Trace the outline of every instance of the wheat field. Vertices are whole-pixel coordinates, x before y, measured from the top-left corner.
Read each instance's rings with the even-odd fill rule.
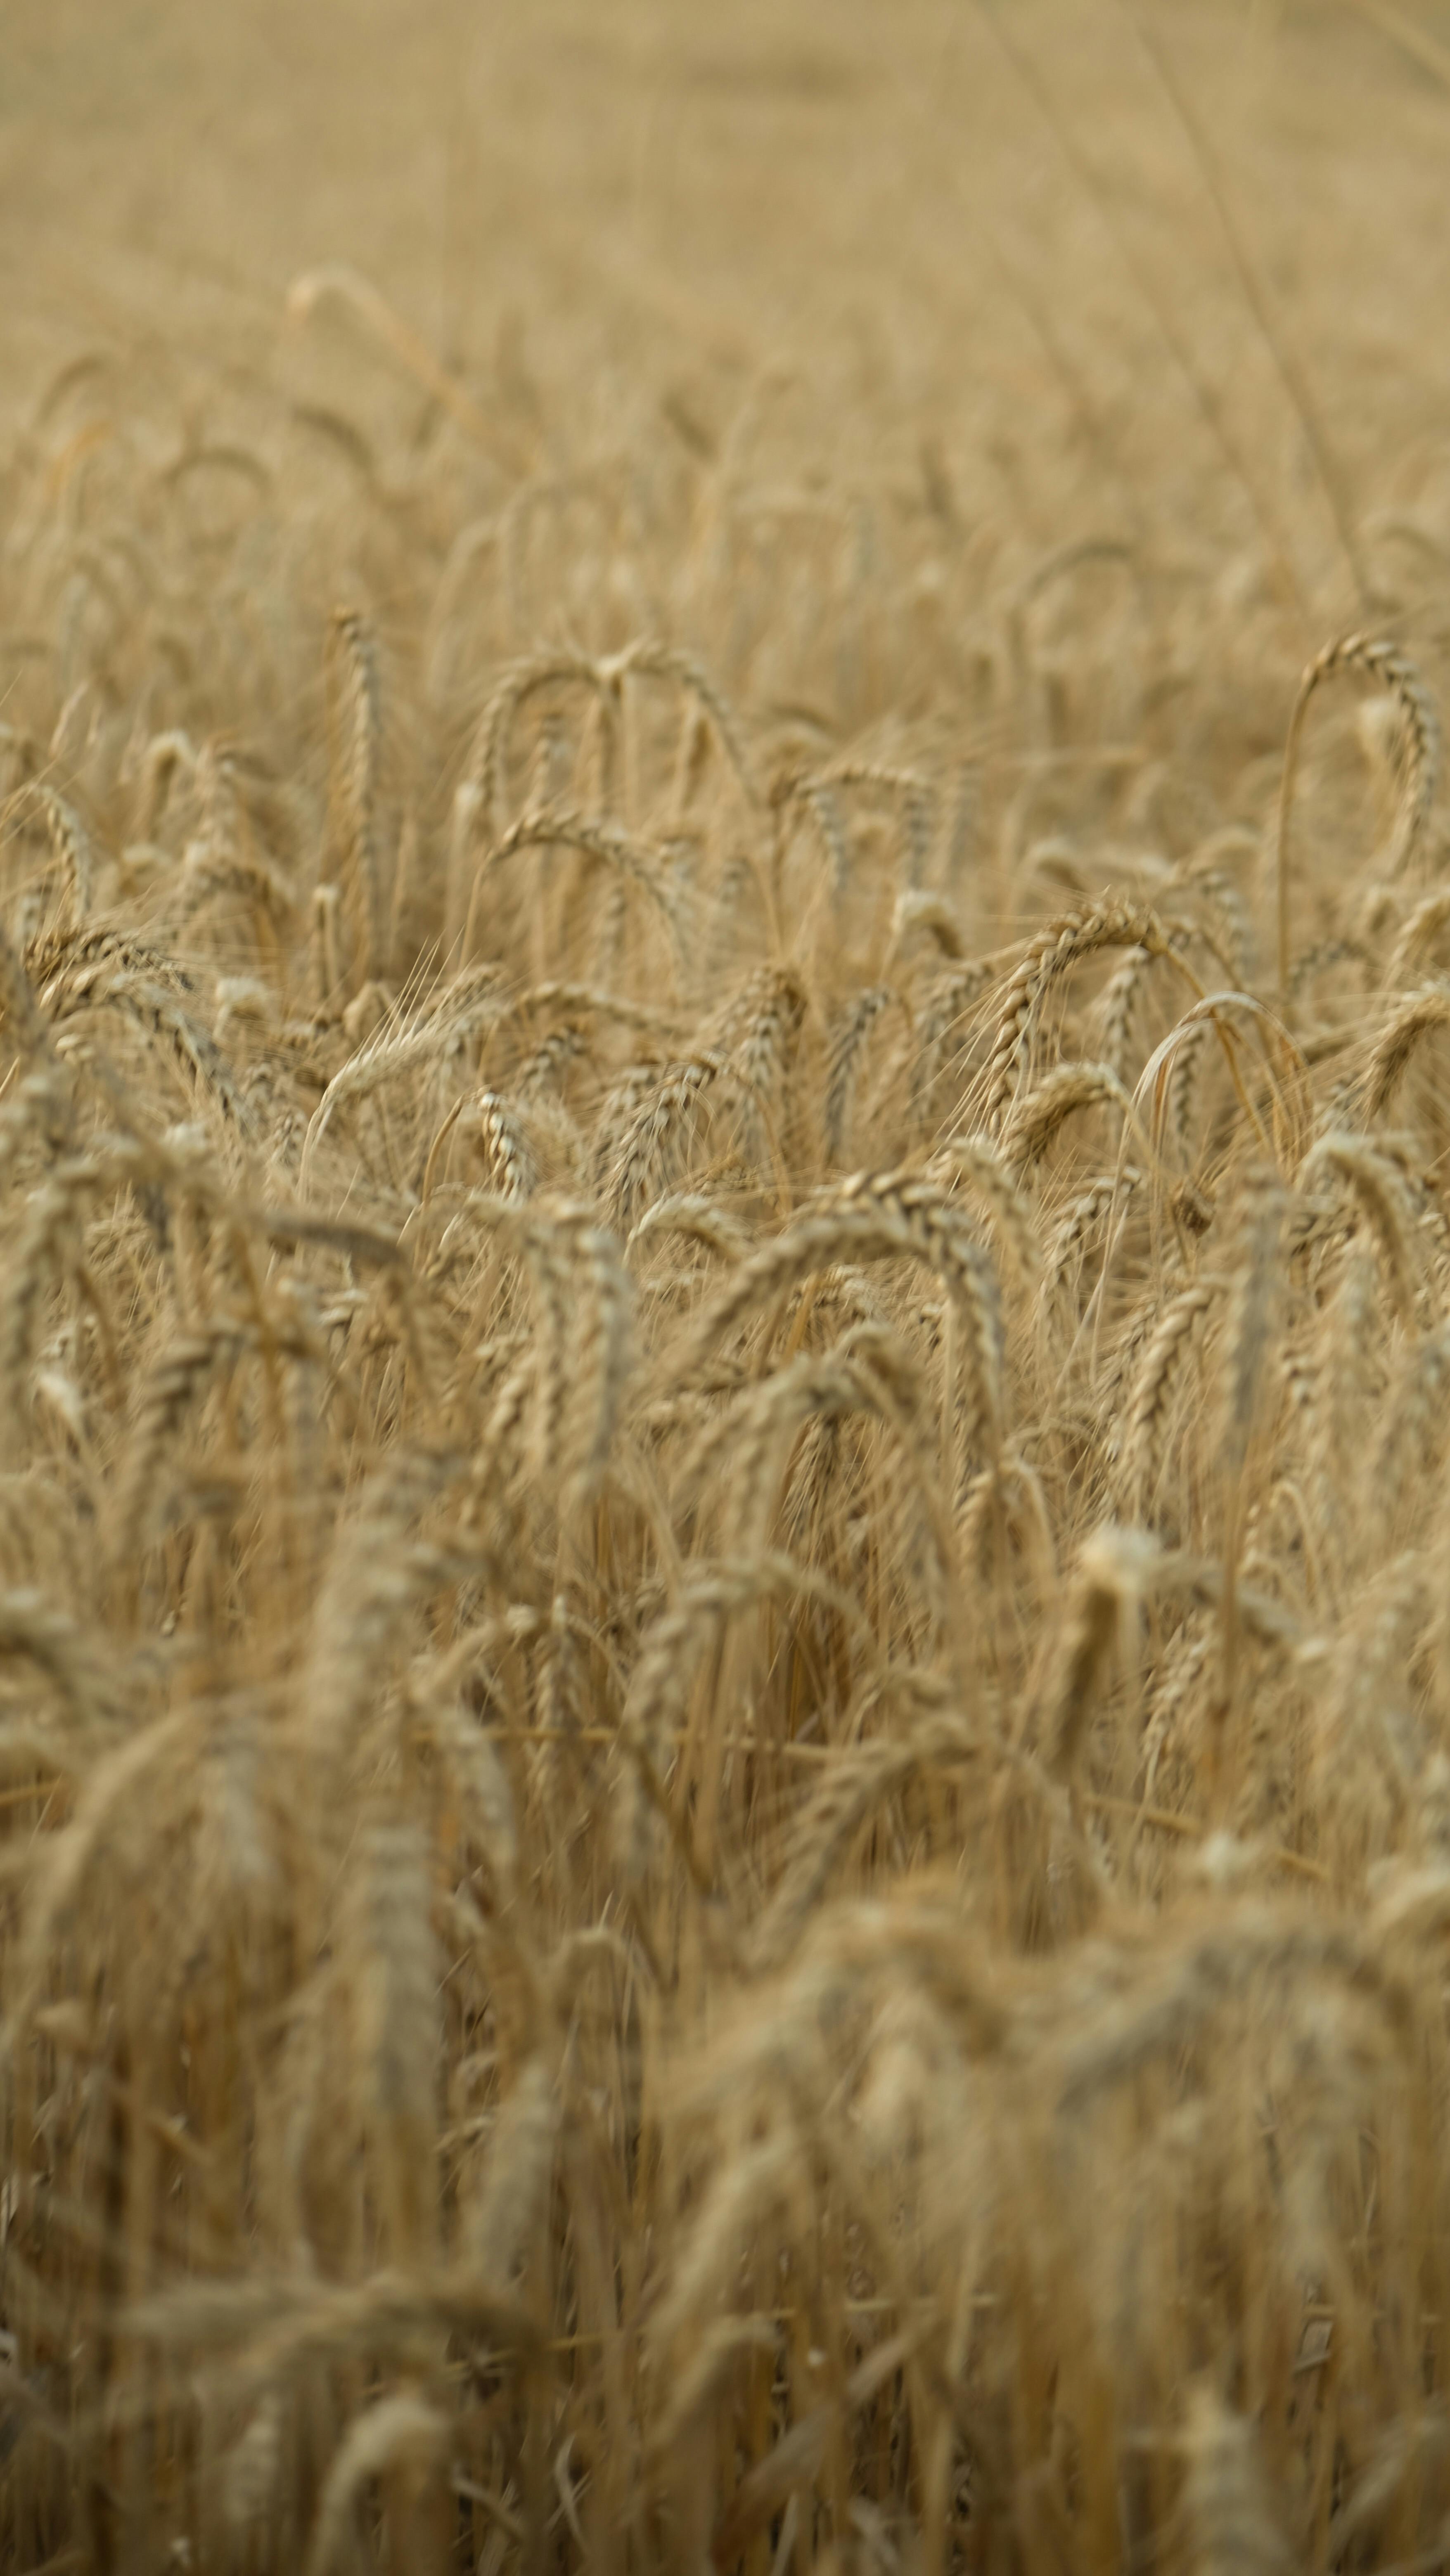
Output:
[[[7,14],[0,320],[0,2569],[245,2576],[805,2576],[1434,2569],[1450,2563],[1450,833],[1438,727],[1450,644],[1450,9],[1208,0],[798,0],[529,7],[24,0]]]

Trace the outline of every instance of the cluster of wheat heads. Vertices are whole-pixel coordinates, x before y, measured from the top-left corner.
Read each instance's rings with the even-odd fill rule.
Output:
[[[8,574],[35,652],[5,701],[0,959],[0,1770],[5,2168],[0,2255],[0,2561],[17,2569],[778,2571],[1430,2565],[1449,2506],[1446,1934],[1450,1929],[1449,921],[1433,701],[1414,660],[1374,629],[1298,665],[1273,617],[1156,596],[1116,539],[991,573],[959,548],[933,588],[890,524],[815,671],[835,722],[796,697],[816,642],[751,552],[762,497],[731,460],[643,527],[631,477],[522,482],[494,512],[449,523],[323,419],[305,433],[342,451],[345,532],[275,503],[266,455],[201,446],[158,477],[138,445],[76,506],[71,371],[13,459]],[[533,651],[536,596],[595,529],[591,645]],[[820,493],[793,559],[825,602],[858,504]],[[247,500],[222,548],[178,503],[206,478]],[[1192,649],[1176,698],[1150,676],[1177,620]]]

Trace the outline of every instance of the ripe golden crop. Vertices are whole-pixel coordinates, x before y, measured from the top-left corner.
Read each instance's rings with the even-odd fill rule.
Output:
[[[9,152],[0,663],[0,2567],[415,2576],[1432,2568],[1450,2527],[1450,2017],[1450,903],[1440,747],[1450,535],[1442,235],[1450,67],[1428,10],[1052,0],[627,7],[101,10],[19,12]]]

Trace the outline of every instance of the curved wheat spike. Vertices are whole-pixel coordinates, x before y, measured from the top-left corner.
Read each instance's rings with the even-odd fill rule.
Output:
[[[904,1741],[862,1747],[853,1763],[843,1761],[827,1778],[793,1832],[782,1872],[757,1928],[751,1965],[778,1968],[798,1944],[834,1873],[868,1819],[920,1774],[938,1783],[953,1770],[976,1769],[983,1757],[982,1741],[960,1720],[936,1716],[918,1721]]]
[[[1319,1169],[1328,1169],[1345,1183],[1365,1217],[1376,1244],[1393,1302],[1406,1325],[1412,1321],[1425,1267],[1418,1216],[1402,1163],[1382,1145],[1341,1130],[1332,1130],[1318,1140],[1297,1175],[1301,1188],[1311,1188]]]
[[[473,2273],[382,2270],[357,2283],[322,2284],[300,2272],[269,2266],[239,2281],[216,2277],[188,2280],[125,2307],[125,2330],[149,2341],[232,2356],[240,2363],[286,2374],[311,2356],[338,2366],[366,2355],[396,2368],[416,2367],[420,2340],[436,2349],[453,2333],[512,2357],[533,2361],[540,2354],[539,2330],[520,2302],[495,2294]]]
[[[165,1043],[185,1073],[199,1084],[244,1137],[252,1134],[252,1116],[230,1067],[214,1039],[179,998],[171,983],[123,972],[104,974],[75,997],[91,1008],[117,1007],[136,1025]]]
[[[935,1150],[927,1167],[928,1177],[964,1190],[982,1204],[1020,1284],[1029,1287],[1036,1282],[1042,1264],[1036,1214],[1022,1194],[1004,1153],[978,1136],[952,1137]]]
[[[562,1093],[571,1065],[590,1059],[590,1048],[585,1033],[576,1022],[567,1021],[539,1040],[532,1052],[519,1068],[516,1085],[519,1098],[538,1100],[558,1096]]]
[[[923,935],[931,941],[930,955],[960,965],[966,958],[966,946],[955,908],[944,898],[921,889],[908,887],[899,894],[893,909],[890,938],[882,970],[889,975],[912,939]]]
[[[713,728],[750,810],[759,803],[730,710],[699,664],[679,649],[645,640],[625,648],[618,656],[599,658],[563,651],[531,657],[505,672],[479,720],[465,758],[461,786],[470,792],[474,810],[491,836],[499,834],[507,785],[507,746],[519,713],[530,697],[551,686],[568,683],[592,693],[605,724],[612,725],[621,682],[631,674],[672,679],[692,696]]]
[[[929,1106],[931,1094],[947,1069],[947,1052],[954,1039],[959,1059],[967,1053],[974,1008],[994,978],[990,961],[981,959],[961,963],[938,977],[921,996],[916,1019],[917,1048],[911,1074],[910,1089],[914,1113],[921,1118]]]
[[[29,790],[44,814],[54,854],[62,870],[73,922],[84,923],[92,910],[94,899],[95,859],[89,835],[74,806],[44,783],[38,782]]]
[[[128,1444],[116,1481],[108,1550],[117,1566],[125,1555],[144,1548],[154,1531],[159,1511],[158,1474],[166,1452],[176,1438],[188,1413],[194,1410],[214,1373],[240,1355],[242,1337],[230,1326],[207,1324],[171,1343],[142,1379],[133,1401]]]
[[[145,1815],[164,1809],[167,1780],[195,1759],[195,1712],[185,1710],[131,1728],[90,1761],[69,1821],[56,1833],[45,1837],[42,1856],[27,1892],[27,1907],[7,1996],[5,2041],[9,2052],[27,2035],[53,1969],[53,1949],[60,1928],[68,1923],[94,1869],[113,1840],[118,1812],[130,1805]]]
[[[1276,840],[1278,983],[1281,1010],[1287,1007],[1291,994],[1291,894],[1289,860],[1289,826],[1303,726],[1309,704],[1321,681],[1340,670],[1356,669],[1379,681],[1394,695],[1400,708],[1406,743],[1405,783],[1388,865],[1392,873],[1399,873],[1408,862],[1428,820],[1438,782],[1440,735],[1436,710],[1413,661],[1394,643],[1358,632],[1327,645],[1303,673],[1290,721],[1278,802]]]
[[[700,1656],[726,1620],[764,1600],[805,1598],[833,1611],[848,1623],[858,1645],[866,1643],[859,1608],[839,1586],[780,1552],[766,1552],[745,1560],[713,1560],[691,1566],[678,1600],[653,1624],[634,1670],[620,1724],[620,1741],[630,1760],[622,1775],[623,1801],[616,1820],[618,1858],[628,1884],[637,1888],[647,1873],[649,1818],[665,1801],[670,1739],[684,1712]]]
[[[296,888],[283,870],[264,857],[207,838],[188,847],[170,920],[172,935],[179,935],[218,895],[232,895],[248,907],[263,952],[272,951],[289,930],[298,906]]]
[[[1154,1152],[1159,1152],[1168,1109],[1170,1080],[1176,1059],[1206,1025],[1213,1027],[1243,1114],[1261,1152],[1272,1152],[1271,1141],[1243,1078],[1241,1044],[1234,1022],[1246,1018],[1259,1052],[1280,1137],[1280,1150],[1291,1169],[1303,1155],[1312,1126],[1312,1096],[1309,1064],[1301,1048],[1277,1016],[1252,994],[1224,992],[1203,995],[1155,1048],[1142,1069],[1133,1096],[1135,1112],[1151,1103],[1152,1117],[1148,1132]]]
[[[583,654],[560,651],[531,657],[505,670],[483,711],[466,753],[459,788],[491,840],[497,837],[502,825],[501,807],[505,790],[508,740],[518,713],[530,697],[549,687],[568,682],[597,694],[606,688],[595,659]]]
[[[1432,986],[1407,995],[1391,1015],[1373,1045],[1363,1080],[1364,1116],[1369,1120],[1381,1115],[1392,1103],[1421,1039],[1432,1030],[1450,1025],[1450,987]]]
[[[1205,1070],[1213,1028],[1211,1022],[1202,1021],[1186,1031],[1174,1054],[1168,1080],[1166,1112],[1161,1124],[1172,1141],[1178,1168],[1191,1173],[1195,1162],[1194,1110],[1199,1106],[1206,1087]],[[1162,1105],[1161,1093],[1155,1100],[1155,1110]],[[1209,1093],[1210,1115],[1213,1094]]]
[[[524,1127],[510,1105],[498,1094],[485,1088],[479,1091],[473,1104],[478,1113],[479,1135],[491,1188],[505,1200],[522,1201],[530,1197],[537,1186],[538,1170]],[[437,1141],[428,1158],[431,1167]]]
[[[784,1108],[786,1085],[796,1059],[808,1006],[804,985],[793,969],[770,964],[757,970],[716,1019],[714,1033],[719,1044],[728,1049],[733,1069],[767,1111],[778,1120]]]
[[[713,683],[701,664],[688,652],[652,639],[640,639],[600,666],[607,679],[617,674],[668,678],[693,697],[713,728],[748,809],[756,811],[761,803],[743,749],[736,720],[724,696]]]
[[[151,736],[132,774],[137,782],[133,824],[134,837],[144,842],[152,840],[163,815],[174,780],[178,775],[189,782],[195,779],[199,756],[191,737],[183,728],[170,728]]]
[[[1383,1425],[1372,1484],[1389,1521],[1419,1494],[1424,1477],[1438,1474],[1442,1466],[1447,1422],[1450,1418],[1450,1331],[1443,1324],[1410,1347]]]
[[[722,1052],[712,1049],[679,1064],[665,1067],[644,1091],[619,1144],[609,1188],[609,1219],[618,1231],[631,1235],[641,1211],[679,1180],[702,1121],[709,1116],[715,1089],[727,1076],[727,1063]]]
[[[50,1019],[60,1018],[75,999],[84,999],[96,983],[109,974],[126,975],[166,987],[182,999],[195,995],[195,980],[167,950],[111,923],[52,931],[27,943],[24,960],[26,972],[36,988],[40,1007]]]
[[[867,988],[855,996],[837,1024],[830,1041],[824,1102],[825,1139],[828,1154],[837,1161],[845,1150],[861,1060],[872,1028],[883,1013],[895,1004],[909,1008],[891,985],[882,983]]]
[[[1154,1540],[1141,1531],[1109,1527],[1094,1534],[1080,1551],[1046,1680],[1036,1730],[1046,1768],[1054,1778],[1066,1780],[1075,1768],[1085,1729],[1100,1690],[1106,1666],[1127,1625],[1152,1588],[1162,1554]]]
[[[1388,991],[1402,986],[1411,973],[1421,966],[1450,917],[1450,888],[1439,886],[1423,897],[1411,911],[1400,930],[1385,970],[1384,985]]]
[[[1030,1572],[1038,1608],[1044,1613],[1055,1597],[1060,1577],[1051,1514],[1040,1476],[1018,1453],[1005,1453],[996,1466],[983,1469],[963,1483],[957,1499],[956,1526],[960,1561],[965,1572],[983,1581],[990,1579],[993,1552],[1004,1532],[1020,1550]]]
[[[1080,1263],[1113,1216],[1115,1209],[1140,1186],[1142,1175],[1132,1167],[1125,1167],[1121,1174],[1107,1171],[1093,1179],[1066,1207],[1049,1241],[1046,1252],[1042,1297],[1044,1306],[1063,1285],[1072,1264]]]
[[[523,813],[484,858],[474,874],[463,926],[463,955],[472,956],[476,929],[490,873],[523,850],[554,846],[568,848],[611,867],[623,881],[638,888],[654,906],[668,930],[676,963],[682,969],[689,963],[686,927],[679,887],[671,883],[655,852],[609,821],[570,811],[531,811]]]
[[[751,2354],[775,2360],[781,2333],[773,2320],[753,2315],[718,2317],[703,2333],[692,2323],[688,2360],[669,2372],[667,2401],[649,2431],[645,2464],[655,2475],[680,2475],[678,2464],[689,2456],[689,2436],[737,2375],[742,2358]],[[701,2267],[702,2279],[719,2273],[742,2236],[749,2243],[760,2220],[769,2216],[775,2201],[772,2193],[761,2181],[762,2169],[794,2160],[795,2141],[771,2139],[766,2146],[749,2150],[739,2161],[731,2180],[738,2178],[738,2202],[728,2215],[744,2224],[728,2235],[723,2257],[700,2221],[708,2259]],[[685,2285],[686,2305],[693,2308],[695,2284],[692,2277]]]
[[[339,1529],[316,1605],[309,1649],[297,1672],[298,1719],[319,1763],[327,1813],[373,1703],[390,1654],[402,1630],[426,1594],[454,1570],[455,1561],[442,1546],[419,1535],[428,1511],[462,1471],[462,1461],[402,1452],[370,1480],[356,1514]]]
[[[839,1348],[828,1353],[805,1352],[743,1393],[741,1400],[712,1421],[681,1475],[676,1499],[706,1492],[716,1482],[722,1485],[721,1553],[746,1557],[768,1545],[769,1524],[789,1454],[806,1422],[839,1420],[870,1409],[870,1398]]]
[[[699,2319],[715,2311],[723,2289],[738,2268],[742,2247],[754,2241],[773,2209],[796,2196],[803,2152],[802,2141],[788,2124],[782,2130],[742,2144],[739,2154],[723,2159],[706,2180],[674,2276],[649,2320],[650,2344],[665,2372],[678,2370],[686,2338],[691,2358],[671,2381],[672,2399],[661,2419],[658,2442],[661,2457],[667,2456],[666,2429],[672,2438],[701,2403],[709,2374],[700,2367]],[[755,2331],[757,2339],[766,2320],[746,2319]],[[773,2348],[777,2330],[771,2325],[766,2350]]]
[[[1121,1473],[1135,1518],[1141,1518],[1151,1500],[1160,1469],[1160,1445],[1178,1372],[1194,1338],[1221,1291],[1223,1282],[1203,1281],[1192,1283],[1167,1302],[1145,1346],[1127,1399],[1121,1445]]]
[[[749,1248],[749,1231],[741,1222],[709,1197],[696,1193],[670,1193],[654,1200],[629,1234],[626,1247],[629,1252],[652,1238],[680,1237],[698,1243],[734,1264],[745,1258]]]
[[[1198,856],[1174,873],[1173,889],[1197,898],[1210,917],[1202,932],[1205,943],[1220,960],[1235,986],[1250,981],[1250,965],[1254,942],[1248,908],[1233,875],[1206,856]],[[1257,861],[1260,847],[1255,835],[1241,835],[1245,858]]]
[[[612,1185],[623,1147],[646,1104],[656,1096],[667,1069],[666,1062],[654,1057],[630,1063],[612,1084],[601,1101],[590,1146],[591,1180],[600,1196]]]
[[[512,1006],[516,1016],[527,1023],[535,1014],[565,1013],[636,1032],[677,1033],[683,1025],[680,1014],[656,1003],[608,991],[597,986],[550,980],[522,991]]]
[[[1060,916],[1035,937],[1007,982],[997,1006],[988,1064],[974,1089],[973,1104],[979,1125],[995,1133],[1029,1069],[1033,1041],[1045,1004],[1053,990],[1082,959],[1106,947],[1143,947],[1151,956],[1169,961],[1201,1001],[1204,989],[1182,958],[1155,912],[1129,898],[1114,897]]]
[[[925,1386],[900,1337],[879,1326],[861,1324],[824,1355],[808,1351],[745,1392],[741,1401],[711,1425],[680,1480],[687,1494],[714,1481],[723,1482],[722,1552],[744,1561],[767,1545],[771,1518],[789,1454],[806,1422],[865,1415],[891,1429],[924,1511],[943,1586],[950,1579],[952,1560],[945,1519],[931,1473],[931,1443],[924,1426]]]
[[[1149,949],[1139,946],[1129,949],[1093,1006],[1092,1025],[1101,1038],[1103,1059],[1121,1080],[1125,1080],[1146,974],[1153,961]]]
[[[1130,1124],[1133,1118],[1132,1103],[1121,1081],[1108,1064],[1072,1061],[1057,1065],[1027,1093],[1020,1095],[1001,1129],[1001,1151],[1004,1163],[1019,1177],[1039,1161],[1066,1120],[1080,1111],[1111,1103]]]
[[[834,796],[842,789],[872,792],[889,797],[898,806],[902,819],[914,886],[927,867],[937,816],[937,791],[933,782],[922,773],[864,761],[842,760],[798,777],[792,783],[792,793],[808,803]],[[943,920],[950,938],[953,928],[949,913],[937,902],[932,918]],[[948,953],[960,954],[959,946]]]
[[[454,2439],[450,2418],[415,2389],[403,2388],[376,2399],[354,2418],[332,2460],[323,2484],[303,2566],[303,2576],[330,2576],[341,2551],[350,2538],[357,2500],[373,2479],[440,2471]]]
[[[518,1811],[508,1771],[492,1735],[463,1705],[453,1673],[435,1668],[410,1683],[410,1703],[426,1728],[465,1827],[481,1849],[501,1903],[507,1905],[516,1891],[520,1853]],[[462,1653],[471,1661],[480,1651],[476,1630],[462,1640]],[[458,1648],[441,1660],[444,1667],[459,1660]]]
[[[506,1501],[515,1482],[524,1454],[526,1429],[537,1378],[537,1361],[532,1351],[507,1373],[497,1391],[480,1435],[470,1479],[474,1523],[487,1511],[495,1511],[502,1496]]]
[[[23,1405],[38,1311],[59,1263],[78,1258],[80,1214],[87,1198],[105,1186],[106,1173],[99,1157],[69,1159],[29,1196],[25,1221],[19,1230],[0,1314],[0,1407],[14,1437],[23,1419]]]
[[[611,1192],[611,1221],[627,1230],[643,1200],[678,1178],[702,1122],[712,1118],[717,1091],[729,1096],[735,1113],[735,1140],[763,1172],[780,1165],[779,1133],[786,1116],[788,1078],[795,1060],[806,1004],[799,981],[789,972],[769,967],[760,971],[705,1032],[708,1043],[687,1060],[664,1067],[654,1085],[644,1085],[618,1146]]]
[[[307,1128],[299,1174],[299,1189],[305,1189],[311,1160],[338,1106],[371,1095],[377,1088],[422,1063],[431,1062],[504,1018],[508,1006],[503,988],[492,970],[460,979],[451,1007],[449,990],[440,995],[434,1005],[403,1028],[384,1020],[376,1034],[343,1064],[329,1082]]]
[[[556,2073],[544,2048],[538,2048],[524,2063],[499,2112],[482,2189],[463,2214],[463,2238],[467,2256],[479,2279],[502,2292],[511,2291],[536,2257],[563,2118]]]
[[[933,1268],[946,1289],[960,1338],[956,1358],[961,1389],[947,1387],[946,1402],[954,1404],[958,1390],[965,1406],[965,1434],[970,1450],[995,1456],[1001,1437],[1003,1397],[1002,1321],[996,1277],[961,1208],[940,1185],[908,1171],[862,1176],[810,1204],[777,1236],[759,1247],[706,1309],[689,1338],[679,1373],[684,1376],[702,1364],[717,1344],[802,1281],[843,1259],[859,1261],[907,1257]]]
[[[532,1208],[522,1236],[538,1289],[543,1323],[538,1360],[535,1454],[538,1474],[548,1490],[560,1489],[568,1505],[589,1501],[598,1490],[608,1462],[634,1357],[633,1286],[624,1267],[617,1238],[598,1224],[592,1210],[567,1203]]]
[[[0,1590],[0,1660],[28,1662],[42,1673],[55,1691],[72,1729],[79,1735],[113,1727],[126,1716],[130,1696],[129,1677],[102,1646],[99,1638],[80,1627],[71,1615],[53,1606],[35,1589]]]
[[[17,1053],[36,1075],[58,1090],[65,1080],[64,1069],[56,1053],[45,1014],[39,1004],[30,973],[4,931],[0,927],[0,1009]]]

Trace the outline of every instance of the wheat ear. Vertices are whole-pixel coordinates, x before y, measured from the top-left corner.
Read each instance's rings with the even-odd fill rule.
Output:
[[[1289,856],[1289,827],[1304,720],[1311,700],[1322,681],[1340,670],[1357,669],[1382,683],[1396,697],[1405,730],[1406,772],[1390,865],[1396,873],[1408,862],[1428,820],[1438,781],[1440,734],[1435,708],[1413,661],[1395,644],[1357,632],[1325,646],[1303,673],[1290,720],[1277,810],[1276,851],[1278,984],[1281,1010],[1287,1008],[1291,994],[1291,894]]]
[[[1407,995],[1393,1012],[1375,1042],[1363,1079],[1364,1115],[1369,1120],[1382,1114],[1389,1106],[1403,1080],[1421,1039],[1432,1030],[1450,1025],[1450,988],[1434,986]]]
[[[336,610],[330,632],[331,664],[340,676],[346,735],[334,773],[334,791],[341,845],[342,882],[361,980],[372,980],[382,971],[385,953],[384,908],[379,876],[376,803],[379,765],[380,699],[376,643],[367,621],[354,609]]]
[[[754,1252],[705,1311],[691,1337],[683,1369],[697,1368],[720,1341],[812,1274],[843,1258],[859,1260],[906,1257],[928,1264],[942,1280],[960,1324],[960,1358],[971,1445],[994,1455],[1000,1437],[1002,1404],[1002,1326],[997,1285],[991,1263],[966,1222],[963,1211],[939,1185],[907,1172],[861,1176],[804,1209],[784,1231]]]
[[[1151,957],[1167,959],[1189,983],[1197,999],[1203,999],[1202,987],[1188,968],[1155,913],[1130,898],[1110,897],[1095,905],[1063,914],[1035,937],[1008,980],[998,1003],[988,1060],[976,1092],[978,1123],[995,1133],[1029,1070],[1033,1038],[1051,992],[1082,959],[1107,947],[1142,947]]]

